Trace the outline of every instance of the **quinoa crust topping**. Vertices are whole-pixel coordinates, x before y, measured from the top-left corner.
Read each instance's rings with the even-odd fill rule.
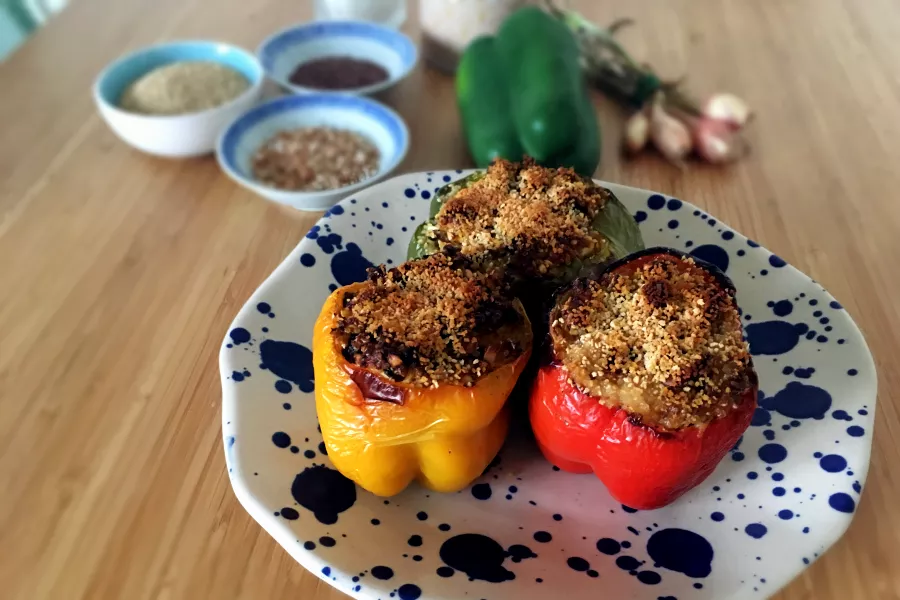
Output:
[[[609,252],[607,239],[592,228],[592,222],[603,209],[612,193],[567,168],[554,169],[539,166],[529,159],[517,164],[500,158],[489,167],[483,177],[471,183],[444,202],[436,217],[435,226],[429,233],[441,248],[452,246],[469,255],[501,252],[525,275],[553,275],[578,260],[604,260]]]
[[[740,317],[732,293],[708,271],[690,259],[657,254],[646,260],[637,259],[605,275],[600,281],[580,279],[561,297],[551,314],[551,331],[554,353],[568,370],[573,383],[606,404],[623,407],[647,425],[673,430],[692,425],[703,425],[730,412],[743,393],[755,383],[755,375],[747,346],[743,340]]]
[[[530,342],[531,333],[519,302],[513,298],[500,274],[481,268],[474,259],[460,255],[440,253],[425,258],[408,262],[389,270],[381,267],[370,268],[368,280],[359,291],[345,295],[334,331],[344,357],[351,363],[376,371],[392,379],[418,386],[432,386],[442,383],[471,386],[482,376],[520,356]]]

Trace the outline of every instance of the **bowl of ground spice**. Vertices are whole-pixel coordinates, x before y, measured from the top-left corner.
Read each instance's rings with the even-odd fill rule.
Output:
[[[224,131],[217,146],[217,157],[222,170],[236,182],[270,200],[302,210],[327,210],[339,200],[376,181],[395,169],[407,152],[409,135],[403,120],[391,109],[369,98],[331,93],[313,93],[285,96],[260,104],[239,118]]]
[[[263,70],[254,56],[245,50],[224,43],[201,41],[164,43],[143,49],[116,60],[98,76],[94,86],[94,98],[100,112],[107,124],[123,141],[140,150],[163,157],[187,157],[213,152],[219,135],[226,126],[258,101],[264,79]]]
[[[294,93],[326,92],[353,95],[367,95],[389,88],[405,77],[415,65],[417,58],[416,47],[408,37],[397,31],[373,23],[358,21],[321,21],[297,25],[274,34],[260,45],[257,54],[266,74],[285,89]]]

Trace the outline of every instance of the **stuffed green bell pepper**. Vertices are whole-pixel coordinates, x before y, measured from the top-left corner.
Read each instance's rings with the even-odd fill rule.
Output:
[[[432,200],[429,220],[421,224],[414,233],[407,252],[410,258],[425,256],[447,249],[488,261],[491,267],[503,270],[514,284],[558,286],[579,277],[595,273],[606,264],[644,247],[638,225],[628,211],[611,192],[571,169],[542,167],[527,159],[521,163],[498,159],[485,171],[480,171],[444,186]]]

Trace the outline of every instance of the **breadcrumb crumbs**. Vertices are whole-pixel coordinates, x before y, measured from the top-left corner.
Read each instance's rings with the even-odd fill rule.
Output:
[[[709,272],[690,259],[667,255],[655,255],[627,263],[597,281],[579,279],[561,295],[551,313],[551,336],[555,355],[565,366],[576,385],[611,406],[623,406],[646,424],[672,430],[691,425],[702,425],[731,412],[743,393],[756,382],[751,357],[742,336],[741,322],[733,293]]]
[[[388,271],[383,266],[370,269],[368,281],[358,292],[345,295],[335,331],[345,358],[356,365],[376,370],[394,380],[421,386],[433,386],[443,383],[472,386],[482,376],[520,356],[531,343],[531,331],[520,303],[510,293],[501,276],[466,256],[440,253],[426,258],[410,261]]]
[[[517,163],[499,159],[489,167],[484,176],[458,191],[444,202],[435,219],[435,225],[426,233],[442,248],[453,247],[470,256],[488,252],[512,265],[518,274],[525,277],[551,278],[561,275],[577,261],[596,263],[605,261],[610,255],[609,243],[604,236],[592,228],[592,222],[601,212],[612,195],[608,190],[566,168],[553,169],[539,166],[530,159]]]

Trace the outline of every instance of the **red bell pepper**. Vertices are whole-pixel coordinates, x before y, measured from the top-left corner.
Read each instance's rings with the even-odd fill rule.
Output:
[[[531,423],[541,451],[550,462],[563,470],[574,473],[595,473],[603,482],[613,497],[626,506],[638,509],[653,509],[667,505],[706,479],[747,428],[756,407],[756,388],[745,392],[739,408],[703,428],[694,426],[672,432],[661,432],[632,420],[628,411],[603,405],[570,383],[568,373],[563,365],[556,363],[540,368],[533,389],[530,406]]]
[[[746,380],[750,383],[730,400],[730,410],[707,422],[671,429],[655,424],[645,424],[644,419],[620,405],[591,395],[578,386],[565,364],[554,355],[551,361],[540,368],[532,388],[529,407],[531,424],[538,444],[545,457],[560,469],[574,473],[594,473],[605,485],[612,496],[624,505],[638,509],[654,509],[669,504],[707,478],[748,427],[755,409],[758,385],[750,362]],[[607,273],[638,268],[661,254],[683,256],[679,253],[654,249],[612,265]],[[733,299],[733,289],[721,273],[716,273],[716,280],[727,282],[726,290]]]

